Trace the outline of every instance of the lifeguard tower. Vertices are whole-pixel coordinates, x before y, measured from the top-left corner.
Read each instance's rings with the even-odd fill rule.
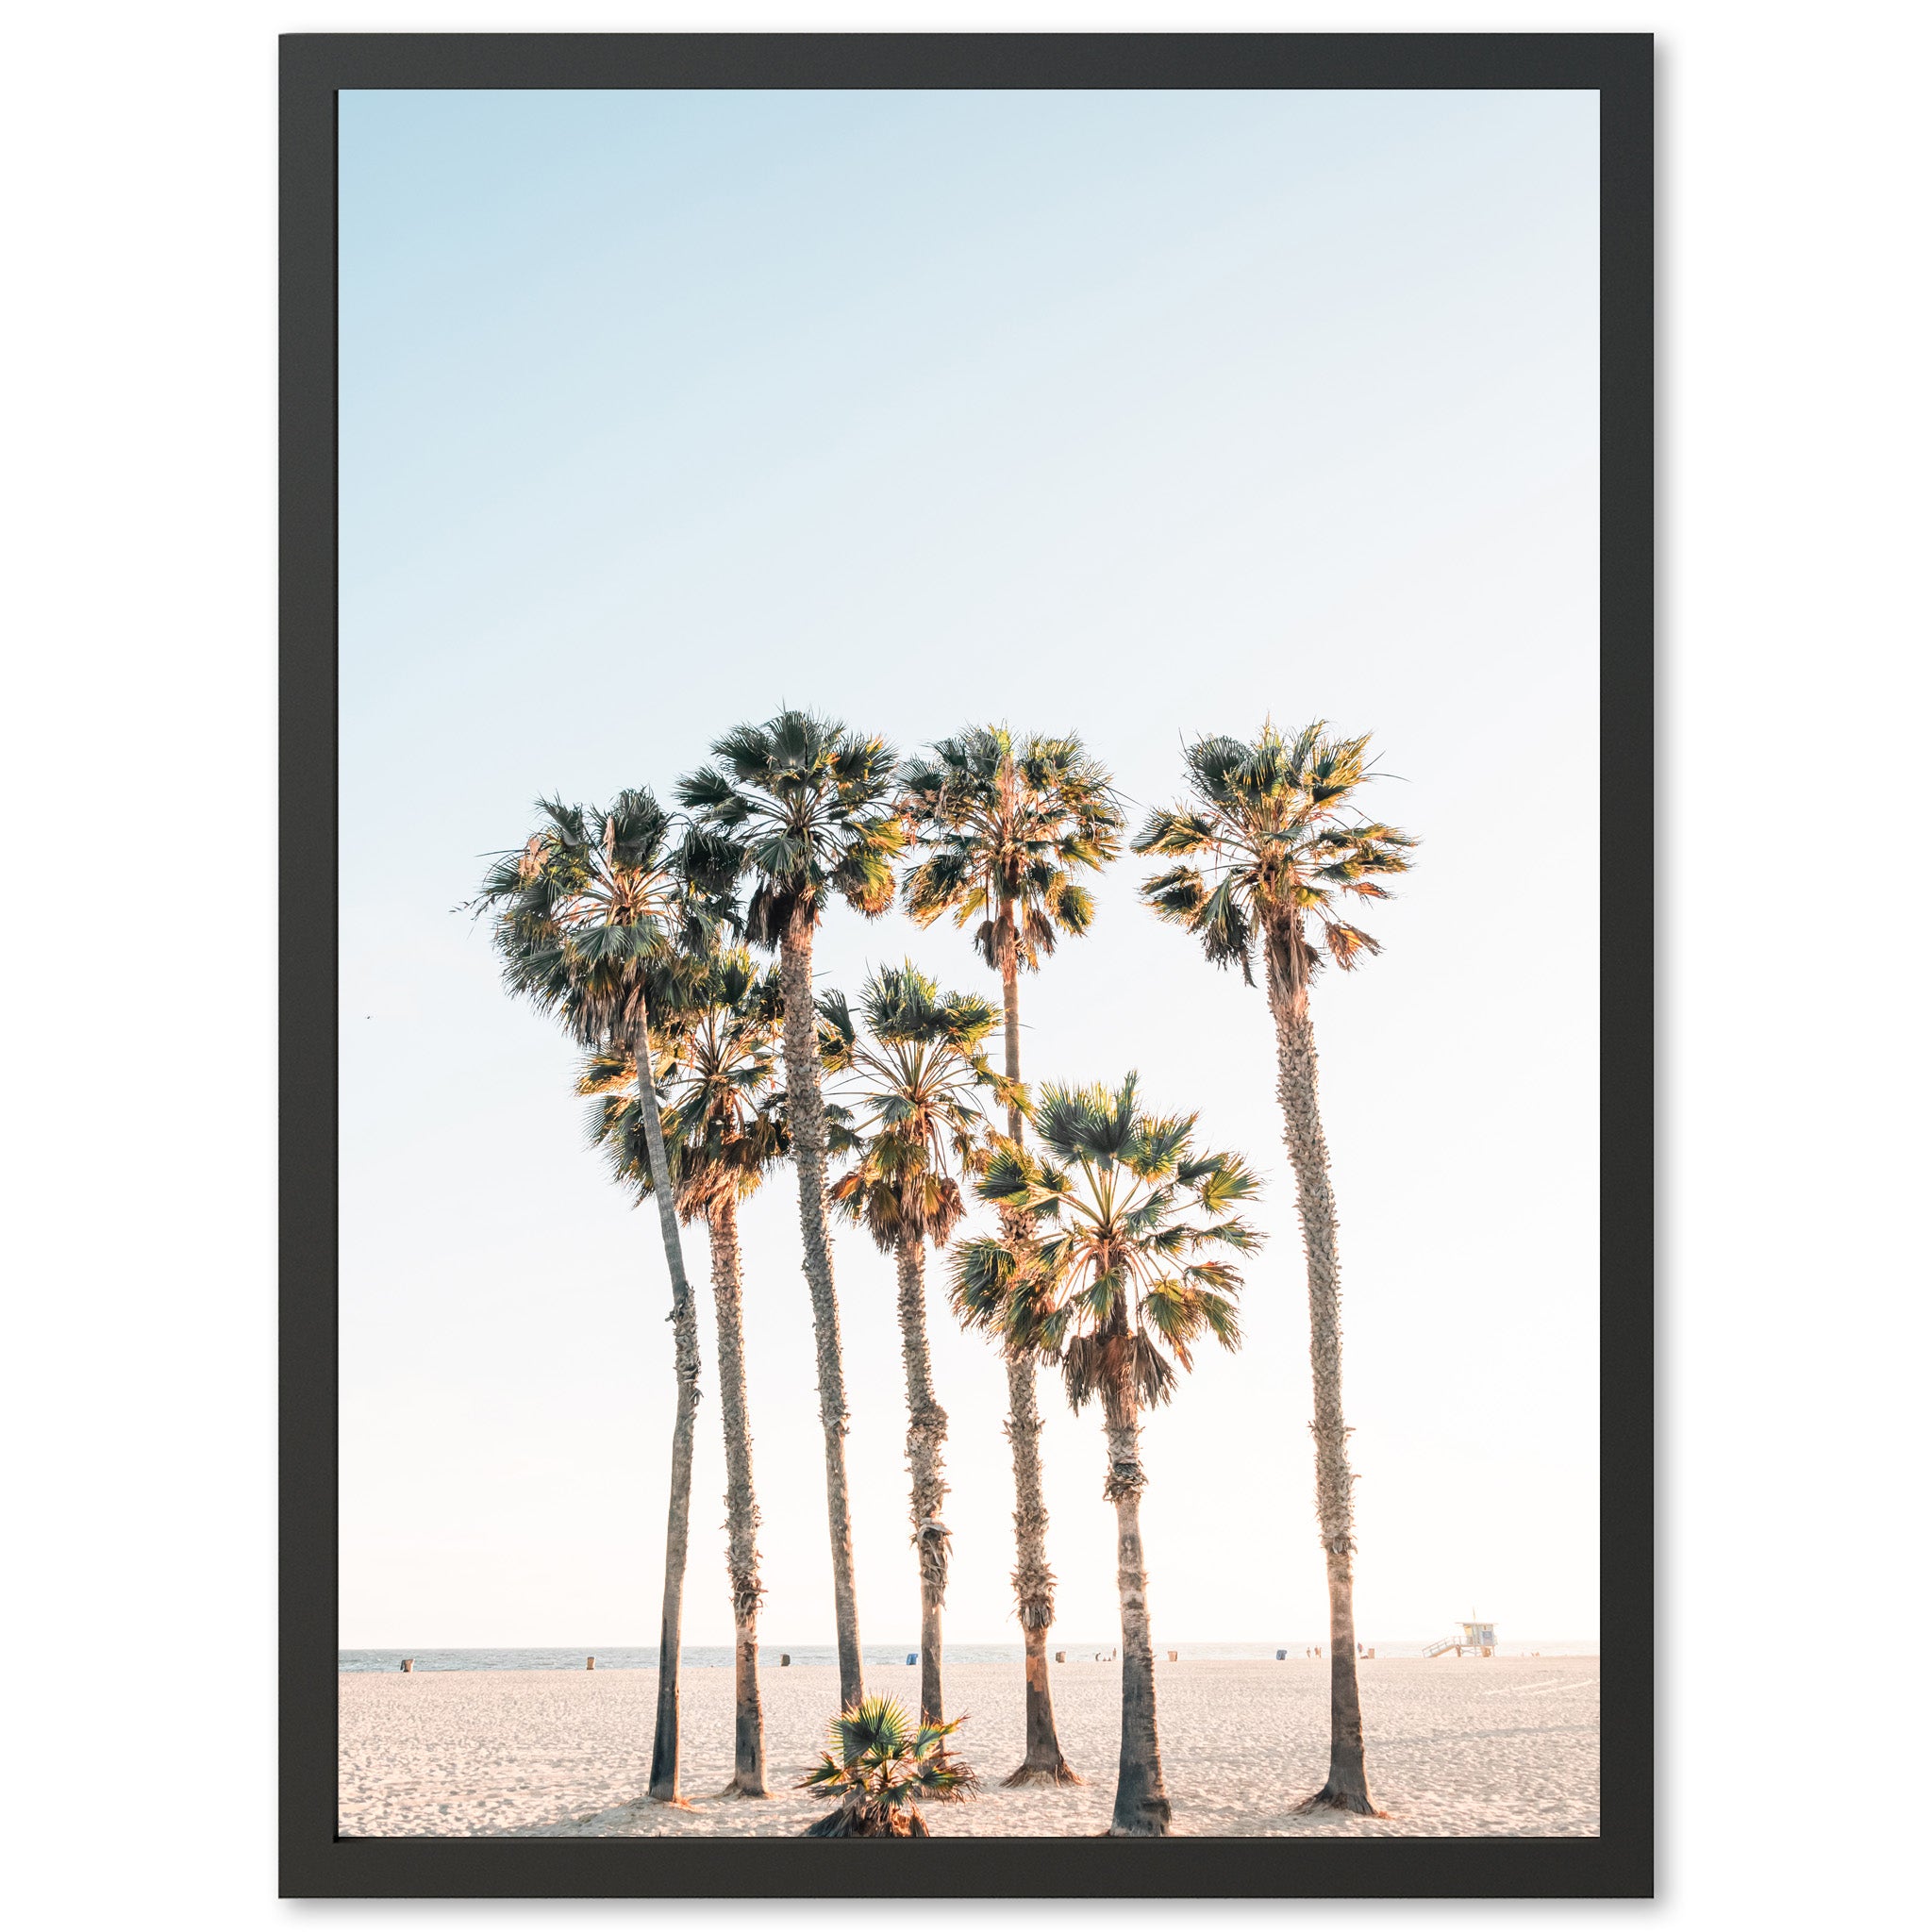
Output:
[[[1476,1620],[1473,1610],[1471,1619],[1460,1624],[1458,1637],[1442,1640],[1426,1647],[1424,1656],[1432,1658],[1452,1652],[1460,1659],[1466,1650],[1482,1658],[1492,1657],[1496,1647],[1495,1626],[1492,1623]]]

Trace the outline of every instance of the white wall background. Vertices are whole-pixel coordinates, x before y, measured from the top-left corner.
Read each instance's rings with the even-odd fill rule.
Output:
[[[30,856],[6,962],[9,1082],[8,1641],[17,1765],[32,1771],[8,1890],[35,1924],[251,1927],[295,1910],[403,1924],[400,1907],[277,1907],[272,1900],[272,1349],[273,34],[280,26],[525,26],[530,11],[489,4],[354,8],[317,2],[299,11],[239,5],[44,12],[14,29],[6,143],[8,218],[7,817]],[[1907,1576],[1923,1510],[1905,1496],[1924,1351],[1915,1200],[1924,1049],[1910,803],[1924,691],[1922,9],[1876,6],[1492,7],[1481,15],[1414,0],[1389,25],[1652,26],[1663,33],[1663,906],[1666,1208],[1662,1237],[1662,1916],[1675,1924],[1892,1923],[1912,1822],[1907,1699],[1920,1600]],[[659,8],[584,3],[568,25],[1172,25],[1162,7]],[[1213,25],[1360,25],[1360,19],[1223,0]],[[445,1906],[441,1921],[546,1923],[628,1907]],[[1307,1924],[1402,1916],[1399,1906],[1303,1907]],[[1835,1632],[1830,1652],[1794,1650],[1793,1628]],[[1526,1905],[1511,1920],[1552,1924],[1571,1911]]]

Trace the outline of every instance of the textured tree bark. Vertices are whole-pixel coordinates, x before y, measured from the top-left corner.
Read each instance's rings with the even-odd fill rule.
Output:
[[[1012,1447],[1016,1499],[1014,1517],[1017,1558],[1013,1580],[1024,1646],[1025,1748],[1023,1763],[1003,1781],[1008,1786],[1083,1783],[1062,1756],[1055,1724],[1048,1664],[1048,1632],[1053,1619],[1055,1578],[1045,1555],[1046,1515],[1037,1441],[1043,1427],[1037,1402],[1036,1372],[1032,1360],[1008,1358],[1007,1364],[1010,1407],[1006,1431]]]
[[[727,1562],[734,1612],[736,1691],[734,1735],[734,1774],[724,1793],[750,1798],[767,1797],[757,1629],[762,1588],[758,1574],[757,1541],[758,1513],[755,1499],[743,1348],[741,1265],[736,1202],[727,1195],[712,1205],[708,1218],[718,1341],[720,1403],[723,1417],[727,1489]]]
[[[1020,1081],[1021,1062],[1017,955],[1009,930],[1006,935],[1001,968],[1003,999],[1005,1075],[1010,1082]],[[1008,1105],[1008,1130],[1010,1139],[1021,1140],[1024,1117],[1016,1101]]]
[[[1353,1613],[1353,1483],[1341,1399],[1341,1351],[1337,1219],[1318,1094],[1318,1066],[1305,983],[1293,986],[1270,949],[1267,991],[1276,1031],[1278,1096],[1283,1112],[1286,1147],[1296,1177],[1297,1206],[1307,1255],[1318,1516],[1329,1591],[1331,1741],[1327,1780],[1303,1808],[1330,1808],[1380,1817],[1370,1794],[1366,1774]]]
[[[1054,1608],[1055,1575],[1045,1557],[1047,1521],[1038,1441],[1044,1426],[1038,1408],[1036,1370],[1031,1359],[1007,1358],[1010,1412],[1006,1424],[1014,1465],[1016,1564],[1012,1578],[1024,1647],[1025,1750],[1022,1764],[1003,1781],[1008,1786],[1082,1783],[1063,1757],[1054,1719],[1047,1653]],[[1016,1084],[1021,1076],[1017,954],[1008,917],[1001,954],[1006,1077]],[[1017,1141],[1022,1138],[1024,1118],[1016,1103],[1008,1110],[1008,1135]],[[1009,1220],[1009,1239],[1018,1232]]]
[[[1137,1405],[1130,1390],[1108,1390],[1104,1396],[1109,1467],[1104,1492],[1117,1509],[1118,1587],[1121,1600],[1123,1687],[1121,1749],[1110,1836],[1168,1836],[1172,1813],[1161,1771],[1144,1554],[1140,1533],[1139,1498],[1146,1480],[1140,1457]]]
[[[901,1241],[897,1251],[898,1306],[908,1395],[908,1463],[911,1477],[911,1521],[919,1565],[921,1602],[921,1702],[923,1718],[943,1723],[941,1617],[950,1552],[950,1533],[941,1516],[947,1489],[943,1474],[942,1446],[947,1433],[947,1417],[933,1391],[926,1329],[923,1240]]]
[[[826,1191],[826,1134],[812,991],[812,928],[808,918],[795,914],[780,939],[781,985],[785,1005],[783,1040],[790,1131],[797,1175],[804,1267],[812,1307],[822,1426],[824,1435],[841,1709],[860,1702],[864,1694],[857,1609],[851,1523],[844,1444],[848,1428],[837,1302],[833,1280]]]
[[[648,1795],[660,1803],[678,1804],[679,1733],[678,1683],[681,1661],[681,1610],[689,1541],[691,1491],[700,1362],[694,1301],[685,1273],[680,1236],[655,1087],[649,1022],[640,1019],[634,1036],[635,1071],[653,1187],[673,1293],[672,1311],[677,1391],[675,1416],[660,1637],[658,1696]]]

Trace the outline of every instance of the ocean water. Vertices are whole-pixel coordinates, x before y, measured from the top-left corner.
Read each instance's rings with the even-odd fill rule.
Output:
[[[655,1669],[658,1661],[658,1646],[583,1646],[564,1648],[441,1649],[345,1649],[338,1651],[338,1672],[396,1671],[407,1656],[416,1671],[584,1670],[586,1657],[594,1655],[598,1670]],[[1300,1660],[1314,1640],[1277,1643],[1156,1641],[1157,1658],[1174,1649],[1183,1660],[1271,1660],[1284,1648],[1290,1658]],[[1525,1640],[1498,1643],[1502,1657],[1597,1655],[1596,1640]],[[789,1654],[793,1667],[837,1664],[837,1650],[831,1645],[760,1644],[760,1667],[778,1668],[780,1656]],[[947,1645],[945,1658],[955,1663],[1021,1663],[1024,1652],[1020,1642]],[[1077,1641],[1054,1636],[1048,1653],[1065,1650],[1070,1666],[1117,1653],[1118,1639]],[[867,1670],[905,1669],[918,1645],[864,1644],[861,1649]],[[681,1669],[732,1668],[734,1653],[728,1646],[686,1645],[681,1652]],[[1421,1657],[1426,1645],[1421,1641],[1378,1642],[1373,1646],[1381,1657]]]

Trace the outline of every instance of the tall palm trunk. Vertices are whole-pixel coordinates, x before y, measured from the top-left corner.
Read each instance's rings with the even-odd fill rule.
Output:
[[[921,1702],[923,1717],[934,1723],[943,1722],[941,1674],[941,1615],[947,1578],[951,1535],[941,1516],[946,1491],[941,1452],[947,1430],[947,1417],[933,1391],[926,1328],[923,1237],[901,1240],[897,1248],[898,1307],[908,1395],[908,1462],[911,1476],[911,1518],[919,1563],[921,1604]]]
[[[718,1343],[719,1382],[727,1481],[727,1559],[734,1616],[736,1694],[733,1775],[725,1793],[750,1798],[767,1796],[761,1707],[758,1670],[758,1614],[763,1591],[758,1574],[756,1535],[758,1519],[754,1489],[743,1347],[740,1250],[735,1200],[728,1194],[713,1203],[708,1216]]]
[[[678,1683],[681,1659],[681,1612],[689,1542],[691,1492],[700,1360],[694,1301],[685,1273],[679,1231],[655,1085],[649,1021],[640,1018],[634,1035],[636,1080],[662,1240],[672,1284],[672,1306],[677,1391],[675,1416],[660,1633],[658,1697],[649,1789],[653,1800],[678,1804],[679,1737]]]
[[[808,916],[798,912],[788,923],[781,937],[780,957],[784,1014],[783,1041],[790,1133],[797,1170],[804,1265],[812,1307],[821,1419],[824,1435],[841,1709],[849,1709],[863,1698],[851,1524],[844,1445],[848,1426],[837,1303],[832,1270],[825,1176],[827,1142],[812,991],[812,926]]]
[[[1379,1816],[1367,1784],[1353,1611],[1353,1484],[1341,1400],[1341,1357],[1337,1224],[1326,1144],[1319,1107],[1317,1058],[1305,979],[1294,978],[1270,949],[1267,992],[1276,1030],[1277,1091],[1283,1113],[1286,1147],[1296,1177],[1297,1206],[1307,1253],[1318,1517],[1326,1567],[1330,1617],[1330,1757],[1326,1783],[1305,1806]]]
[[[1169,1834],[1172,1808],[1165,1791],[1159,1752],[1151,1628],[1147,1602],[1146,1567],[1140,1528],[1140,1493],[1146,1480],[1140,1457],[1138,1407],[1131,1387],[1110,1385],[1103,1391],[1109,1469],[1104,1492],[1116,1507],[1119,1592],[1121,1601],[1123,1684],[1121,1744],[1117,1788],[1109,1836],[1160,1836]]]
[[[1012,1576],[1024,1648],[1025,1749],[1023,1763],[1003,1781],[1009,1787],[1036,1784],[1078,1784],[1082,1781],[1064,1759],[1055,1725],[1047,1658],[1048,1634],[1053,1620],[1055,1577],[1045,1557],[1047,1519],[1038,1442],[1043,1428],[1037,1399],[1036,1371],[1030,1356],[1006,1361],[1010,1407],[1005,1429],[1011,1446],[1015,1487],[1016,1567]],[[1017,958],[1008,916],[1002,960],[1006,1078],[1018,1084],[1021,1074]],[[1016,1102],[1008,1106],[1008,1133],[1016,1142],[1023,1137],[1024,1118]]]

